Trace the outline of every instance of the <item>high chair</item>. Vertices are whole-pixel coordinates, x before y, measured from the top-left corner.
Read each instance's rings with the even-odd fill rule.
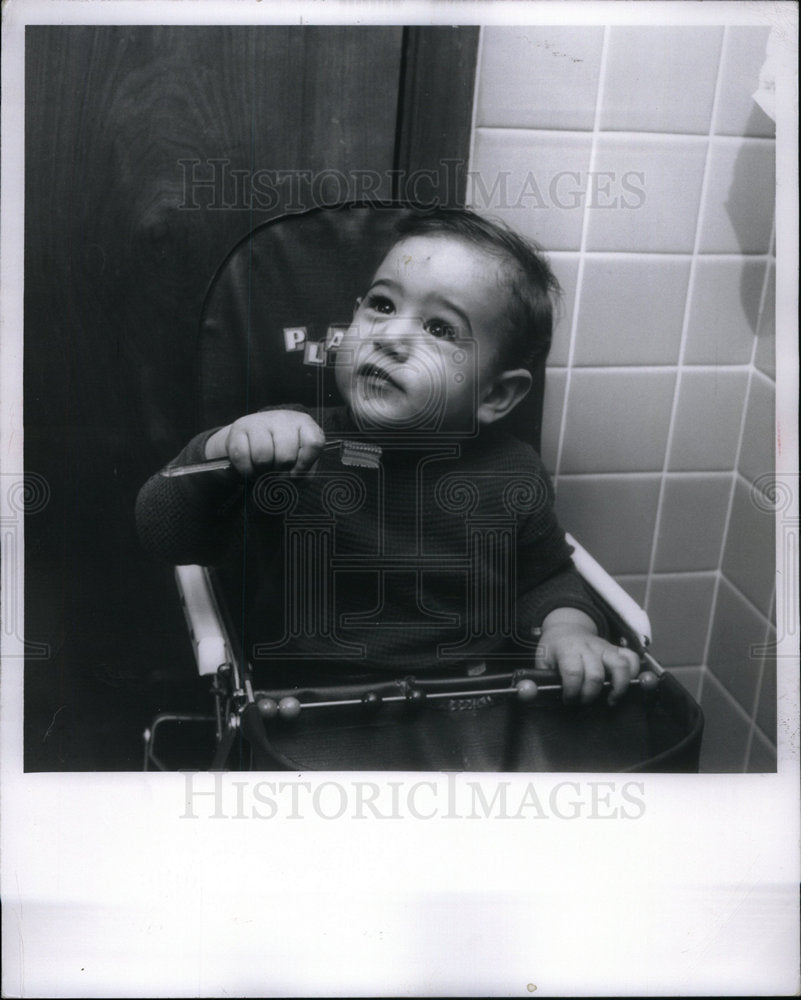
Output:
[[[607,617],[609,638],[638,652],[643,668],[624,699],[612,709],[603,697],[581,709],[563,705],[557,674],[536,669],[534,659],[509,659],[419,675],[370,672],[368,662],[345,675],[327,673],[325,662],[282,664],[275,658],[262,659],[242,647],[242,621],[252,581],[246,552],[233,553],[221,567],[177,566],[175,575],[201,680],[210,685],[213,713],[160,713],[145,732],[144,767],[281,770],[650,771],[697,771],[704,720],[698,705],[650,653],[651,630],[647,615],[570,535],[575,565]],[[198,429],[218,427],[267,405],[299,403],[311,408],[339,403],[330,363],[357,300],[395,237],[395,224],[410,208],[393,204],[356,204],[287,215],[259,226],[233,248],[215,273],[203,303],[199,332]],[[516,434],[539,449],[545,370],[544,356],[533,371],[534,388],[511,416]]]

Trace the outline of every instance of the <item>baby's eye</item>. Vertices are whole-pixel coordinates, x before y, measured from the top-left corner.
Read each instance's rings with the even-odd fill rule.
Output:
[[[439,318],[434,318],[424,322],[424,329],[430,334],[438,339],[455,340],[458,335],[458,329],[451,324]]]
[[[391,314],[394,310],[394,306],[391,300],[385,296],[381,295],[369,295],[366,304],[373,311],[382,314]]]

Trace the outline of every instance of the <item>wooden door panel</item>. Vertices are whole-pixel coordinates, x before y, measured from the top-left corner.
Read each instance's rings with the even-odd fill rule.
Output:
[[[402,29],[363,29],[114,27],[28,28],[28,130],[27,239],[28,251],[27,300],[38,331],[29,341],[27,423],[141,430],[156,447],[170,448],[191,426],[192,366],[197,318],[205,286],[225,251],[257,222],[280,213],[291,199],[297,208],[314,196],[313,179],[324,171],[368,170],[387,178],[393,161]],[[252,194],[252,178],[280,170],[285,178],[260,199]],[[217,195],[205,182],[214,177]]]
[[[24,412],[26,469],[47,478],[50,502],[26,521],[26,636],[49,645],[48,657],[26,664],[25,710],[27,770],[139,767],[140,731],[154,710],[193,702],[195,691],[193,668],[169,567],[159,567],[141,553],[132,523],[134,499],[143,480],[195,433],[195,373],[197,321],[206,286],[224,253],[250,228],[287,208],[298,210],[323,197],[338,201],[337,175],[344,177],[348,196],[357,196],[367,182],[373,196],[399,195],[396,171],[413,172],[444,156],[465,159],[473,69],[462,48],[474,44],[476,31],[340,26],[315,27],[29,26],[26,30],[26,120]],[[406,59],[412,40],[427,59]],[[431,118],[432,126],[411,127],[410,116]],[[439,81],[433,91],[420,85],[419,74]],[[434,110],[444,100],[450,113]]]

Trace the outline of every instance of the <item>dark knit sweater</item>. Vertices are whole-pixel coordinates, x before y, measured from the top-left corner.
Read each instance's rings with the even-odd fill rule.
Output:
[[[571,564],[569,547],[554,514],[552,488],[539,456],[527,445],[494,426],[472,441],[419,447],[384,446],[380,469],[343,467],[338,452],[325,450],[313,475],[295,478],[271,471],[246,484],[232,472],[211,472],[171,478],[156,474],[141,489],[137,504],[137,524],[143,544],[153,554],[175,564],[217,565],[232,551],[240,551],[258,582],[243,608],[243,639],[252,659],[354,660],[372,669],[417,671],[496,657],[533,658],[536,642],[532,632],[557,607],[576,607],[593,617],[602,633],[604,621]],[[358,437],[344,408],[332,408],[316,415],[328,436]],[[201,462],[210,431],[194,438],[171,465]]]

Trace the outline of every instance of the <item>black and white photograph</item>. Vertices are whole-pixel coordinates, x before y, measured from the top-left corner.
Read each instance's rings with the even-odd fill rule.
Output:
[[[797,6],[791,3],[320,3],[12,1],[3,7],[2,320],[2,863],[4,996],[342,996],[795,995],[799,987],[798,911]]]

